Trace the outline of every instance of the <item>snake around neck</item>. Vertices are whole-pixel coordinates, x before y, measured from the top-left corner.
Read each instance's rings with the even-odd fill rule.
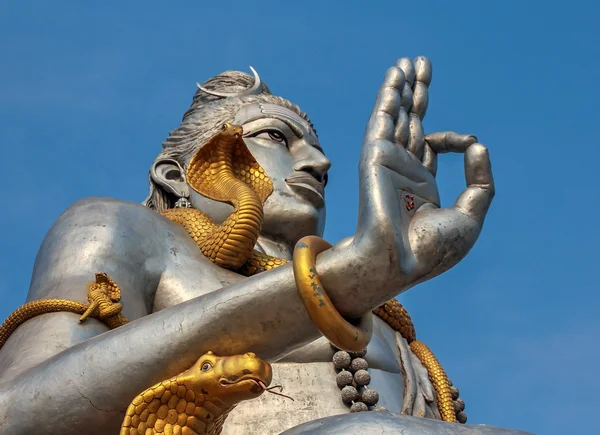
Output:
[[[205,197],[232,205],[235,209],[221,225],[217,225],[204,213],[193,208],[177,208],[158,211],[161,215],[184,227],[206,257],[217,265],[249,276],[285,264],[287,260],[265,255],[254,249],[259,236],[263,220],[263,203],[273,191],[272,182],[248,150],[242,138],[242,127],[225,123],[222,127],[221,131],[204,144],[192,159],[186,171],[186,179],[191,188]]]

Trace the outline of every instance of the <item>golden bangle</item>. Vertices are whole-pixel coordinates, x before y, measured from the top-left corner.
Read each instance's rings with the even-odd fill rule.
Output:
[[[357,352],[366,348],[372,336],[373,324],[371,311],[360,319],[360,323],[356,326],[350,323],[341,316],[325,292],[316,269],[316,258],[318,254],[332,247],[327,241],[315,236],[308,236],[303,238],[296,244],[293,255],[293,268],[296,285],[302,300],[310,317],[319,330],[333,345],[342,350],[353,352]]]

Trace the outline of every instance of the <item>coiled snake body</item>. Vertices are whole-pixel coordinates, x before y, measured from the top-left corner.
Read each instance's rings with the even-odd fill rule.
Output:
[[[287,263],[287,260],[265,255],[253,249],[258,238],[263,220],[263,203],[273,191],[272,182],[248,150],[242,138],[242,127],[225,124],[221,132],[208,141],[192,159],[186,172],[186,178],[189,185],[200,194],[211,199],[231,204],[235,209],[221,225],[217,225],[205,214],[193,208],[179,208],[160,211],[163,216],[183,226],[198,245],[205,256],[218,265],[247,275],[251,275]]]
[[[185,228],[206,257],[216,264],[248,276],[286,264],[288,260],[270,256],[254,250],[263,221],[263,203],[274,190],[271,181],[248,150],[242,138],[242,127],[225,123],[220,131],[203,145],[191,161],[186,172],[187,183],[198,193],[209,198],[231,204],[235,208],[223,224],[217,225],[205,214],[193,208],[178,208],[159,211],[161,215]],[[120,293],[117,286],[104,274],[97,274],[96,282],[89,285],[88,292],[89,306],[71,301],[52,299],[29,302],[11,314],[0,328],[0,348],[16,328],[25,321],[39,314],[57,311],[69,311],[83,314],[81,321],[87,317],[95,317],[106,322],[111,329],[127,323],[127,319],[121,314]],[[425,344],[416,340],[415,330],[409,315],[402,305],[394,298],[372,312],[399,333],[410,343],[410,347],[426,368],[436,392],[442,420],[457,422],[449,382],[443,369],[433,354]]]

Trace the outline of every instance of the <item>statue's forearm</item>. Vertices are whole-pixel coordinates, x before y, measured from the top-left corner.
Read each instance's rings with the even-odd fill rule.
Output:
[[[253,351],[263,358],[272,360],[318,337],[318,332],[311,323],[296,292],[291,264],[269,273],[262,274],[204,296],[145,317],[74,346],[35,367],[0,388],[0,433],[38,433],[40,422],[49,433],[72,433],[74,425],[85,425],[86,432],[109,433],[120,420],[120,413],[138,393],[154,383],[187,369],[207,350],[226,355]],[[85,423],[80,419],[85,415]]]
[[[231,286],[139,319],[74,346],[38,365],[6,384],[0,386],[0,429],[14,425],[17,434],[39,429],[36,422],[43,422],[49,433],[69,433],[84,414],[86,432],[105,433],[120,421],[121,413],[136,394],[153,384],[187,369],[206,351],[211,350],[218,354],[229,355],[252,351],[262,358],[273,361],[320,336],[303,306],[296,289],[291,263],[271,271],[249,278]],[[330,254],[321,256],[316,266],[332,280],[339,282],[341,278],[350,276],[350,269],[357,270],[350,262],[338,262],[337,257]],[[362,300],[363,306],[354,306],[363,313],[373,308],[373,301],[388,297],[383,289],[371,288]],[[327,289],[334,300],[343,298],[345,286]]]

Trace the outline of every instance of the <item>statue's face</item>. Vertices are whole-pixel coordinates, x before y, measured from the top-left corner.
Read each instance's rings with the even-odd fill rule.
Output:
[[[289,244],[293,244],[303,236],[311,234],[322,235],[325,222],[325,209],[324,188],[331,163],[325,156],[315,134],[308,123],[290,109],[272,104],[252,104],[243,107],[238,111],[232,123],[243,127],[244,140],[249,150],[273,182],[273,192],[267,199],[264,205],[264,220],[261,233],[281,239]],[[194,207],[204,210],[213,209],[209,213],[213,219],[221,222],[232,210],[223,204],[206,204],[207,199],[200,196],[191,191],[191,200]]]

